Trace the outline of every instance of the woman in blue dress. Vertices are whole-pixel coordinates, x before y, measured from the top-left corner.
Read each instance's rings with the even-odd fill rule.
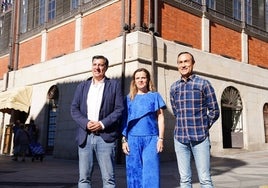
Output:
[[[164,127],[164,115],[163,110],[167,107],[159,92],[153,92],[154,88],[153,84],[150,78],[150,73],[145,68],[140,68],[134,72],[130,86],[130,91],[125,100],[125,110],[123,123],[122,140],[122,147],[123,151],[126,155],[127,188],[156,188],[160,187],[160,174],[159,153],[163,151]]]

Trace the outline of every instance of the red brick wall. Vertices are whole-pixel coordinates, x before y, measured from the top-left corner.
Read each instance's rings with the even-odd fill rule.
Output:
[[[160,3],[159,6],[159,23],[158,27],[162,37],[167,40],[175,41],[179,41],[193,46],[193,48],[201,49],[201,18],[181,10],[168,4]],[[121,2],[117,2],[91,13],[82,18],[82,49],[87,48],[94,44],[107,40],[111,40],[121,35]],[[232,57],[241,62],[241,33],[212,22],[210,30],[211,39],[210,43],[211,49],[210,48],[211,53],[225,55]],[[58,28],[54,29],[48,31],[47,40],[47,49],[46,60],[65,54],[73,53],[74,49],[75,35],[75,22],[71,22]],[[21,68],[33,64],[39,63],[41,58],[41,36],[38,36],[31,39],[20,44],[19,48],[19,68]],[[249,36],[249,64],[258,65],[268,67],[267,59],[268,55],[268,43]],[[144,5],[141,24],[144,23],[149,24],[148,11],[148,1],[144,1]],[[137,24],[136,15],[136,1],[133,1],[130,10],[131,16],[130,18],[131,24]],[[0,58],[0,76],[7,71],[8,57],[4,56],[3,58]],[[126,3],[126,12],[128,11]],[[127,13],[126,15],[126,22],[127,20]]]
[[[75,35],[75,22],[72,22],[65,25],[56,29],[54,29],[48,32],[47,39],[47,54],[46,59],[48,60],[54,58],[58,56],[62,56],[62,55],[71,53],[74,51]]]
[[[41,36],[38,36],[20,44],[19,51],[19,59],[18,68],[21,68],[32,64],[36,64],[40,62],[41,54]]]
[[[131,6],[130,10],[131,8],[130,12],[131,16],[130,17],[130,26],[135,23],[137,26],[137,15],[136,14],[137,10],[136,12],[137,6],[137,1],[131,1]],[[126,14],[127,12],[127,8],[128,10],[127,3],[126,5]],[[127,16],[127,14],[125,15]]]
[[[241,61],[241,33],[235,31],[227,28],[218,24],[212,23],[211,24],[211,53],[216,54],[226,55],[230,57],[232,57],[236,60]]]
[[[82,48],[87,48],[94,44],[101,42],[105,40],[109,40],[113,39],[117,37],[121,34],[121,2],[118,2],[95,12],[84,17],[82,21],[83,21],[82,34]]]
[[[249,47],[249,64],[262,66],[268,68],[268,43],[260,40],[253,37],[249,37],[248,43]]]
[[[7,72],[8,72],[9,57],[10,56],[2,56],[4,57],[0,57],[0,79],[3,79],[4,74]]]
[[[143,10],[142,19],[141,24],[145,23],[145,24],[147,27],[148,28],[150,27],[149,12],[150,7],[149,6],[149,1],[142,1],[143,3],[143,7],[144,5]],[[153,15],[150,15],[151,17],[152,20]]]
[[[201,49],[201,18],[190,14],[167,4],[163,4],[161,11],[162,18],[163,19],[159,20],[161,24],[160,28],[162,29],[161,32],[162,37],[165,39],[173,41],[175,40],[188,44],[192,45],[194,48]]]

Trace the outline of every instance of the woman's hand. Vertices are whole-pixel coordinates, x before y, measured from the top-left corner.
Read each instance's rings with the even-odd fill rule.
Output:
[[[128,141],[126,137],[124,136],[123,135],[121,142],[122,140],[122,148],[123,152],[127,155],[129,155],[130,150],[129,152],[129,150]]]
[[[122,148],[123,152],[127,155],[129,155],[129,151],[130,153],[129,148],[129,147],[127,142],[123,142],[122,144]]]
[[[164,139],[159,138],[157,142],[157,151],[158,153],[162,152],[164,147],[163,140]]]

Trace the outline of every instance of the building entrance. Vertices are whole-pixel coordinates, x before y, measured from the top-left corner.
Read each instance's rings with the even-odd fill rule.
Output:
[[[265,143],[268,143],[268,104],[267,102],[264,106],[263,111],[264,125],[265,140]]]
[[[222,95],[221,101],[222,121],[222,130],[223,144],[223,148],[242,148],[243,146],[243,134],[242,113],[242,108],[243,110],[241,98],[239,92],[236,88],[232,87],[227,87],[224,91]]]

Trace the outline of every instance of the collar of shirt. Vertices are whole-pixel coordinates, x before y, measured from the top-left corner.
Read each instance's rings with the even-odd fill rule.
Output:
[[[103,79],[99,81],[95,81],[95,79],[92,79],[92,84],[94,85],[103,84],[105,79],[105,76]]]
[[[187,79],[187,81],[184,81],[186,80],[182,79],[182,76],[179,82],[183,82],[187,82],[191,80],[192,82],[194,80],[196,75],[194,74],[190,75]]]

